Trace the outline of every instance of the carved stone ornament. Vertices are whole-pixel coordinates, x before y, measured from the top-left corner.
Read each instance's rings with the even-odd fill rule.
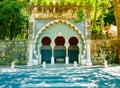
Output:
[[[31,4],[27,6],[30,16],[34,17],[32,18],[48,19],[74,19],[72,20],[77,19],[78,19],[77,15],[76,14],[77,11],[82,8],[91,8],[91,6],[83,6],[83,5],[81,2],[78,6],[75,1],[73,4],[69,3],[65,4],[63,3],[59,4],[57,1],[55,4],[51,2],[50,1],[49,5],[45,5],[47,4],[45,3],[42,5],[39,4],[35,5],[34,4],[34,3]],[[87,13],[84,14],[87,14],[88,17],[89,15],[88,11]]]

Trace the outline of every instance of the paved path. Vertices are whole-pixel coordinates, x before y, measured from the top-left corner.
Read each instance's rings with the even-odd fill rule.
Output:
[[[53,68],[49,66],[48,66],[49,68],[44,69],[40,68],[34,69],[18,69],[14,72],[13,72],[9,69],[5,69],[0,70],[0,88],[57,88],[55,87],[60,88],[120,88],[120,66],[111,67],[105,68],[100,68],[80,67],[76,68],[70,67],[61,67]],[[60,66],[59,64],[58,66]],[[8,72],[6,71],[8,70]]]

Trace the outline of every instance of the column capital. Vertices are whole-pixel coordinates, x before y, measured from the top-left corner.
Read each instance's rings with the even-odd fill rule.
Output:
[[[66,48],[68,48],[70,44],[69,43],[65,43]]]
[[[32,40],[27,41],[30,43],[31,43],[35,42]]]
[[[52,43],[49,45],[53,48],[56,46],[54,45],[56,44]]]
[[[82,44],[77,44],[77,45],[80,49],[82,46]]]
[[[33,13],[30,17],[29,15],[29,20],[30,18],[29,23],[33,23],[35,21]]]
[[[91,40],[86,40],[86,43],[87,45],[91,43]]]
[[[92,41],[90,40],[86,40],[87,43],[90,43]]]
[[[34,43],[34,41],[33,40],[29,40],[28,43],[28,45],[33,45]]]

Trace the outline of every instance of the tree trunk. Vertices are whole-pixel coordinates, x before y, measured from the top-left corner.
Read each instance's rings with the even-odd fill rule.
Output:
[[[99,0],[96,0],[95,7],[95,11],[93,24],[93,29],[96,29],[96,23],[97,13],[98,1]]]
[[[117,39],[117,57],[116,61],[120,64],[120,24],[119,26],[120,22],[120,0],[113,0],[114,2],[114,12],[117,26],[117,30],[118,34]]]
[[[101,20],[100,31],[102,32],[104,29],[104,14],[102,14]]]

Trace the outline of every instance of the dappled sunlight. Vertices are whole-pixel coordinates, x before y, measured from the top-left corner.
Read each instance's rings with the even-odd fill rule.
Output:
[[[26,69],[16,70],[16,72],[9,72],[11,71],[1,72],[0,75],[0,80],[3,80],[1,81],[0,82],[0,87],[19,87],[23,88],[28,87],[62,87],[81,87],[89,88],[98,87],[106,87],[119,88],[120,84],[119,85],[120,77],[120,67],[118,66],[114,67],[102,68],[87,68],[82,67],[76,68],[46,68],[45,70],[41,68],[37,69]]]

